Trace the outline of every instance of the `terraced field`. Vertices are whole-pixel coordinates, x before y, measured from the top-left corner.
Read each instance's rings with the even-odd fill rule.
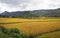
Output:
[[[14,27],[20,29],[20,31],[21,31],[27,34],[35,34],[47,32],[52,31],[59,29],[60,29],[60,18],[47,18],[41,19],[43,18],[39,19],[28,19],[16,18],[0,18],[0,25],[2,25],[7,28],[13,28]]]

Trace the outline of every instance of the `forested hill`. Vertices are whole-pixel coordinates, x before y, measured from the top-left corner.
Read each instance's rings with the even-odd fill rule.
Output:
[[[10,12],[6,11],[2,13],[0,13],[0,17],[10,17],[8,18],[12,17],[11,18],[17,17],[15,18],[26,18],[39,17],[60,17],[60,8],[58,9],[46,10],[40,10],[28,11],[22,11]]]

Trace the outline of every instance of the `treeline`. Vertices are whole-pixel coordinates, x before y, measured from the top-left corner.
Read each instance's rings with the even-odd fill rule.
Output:
[[[60,7],[59,9],[47,10],[41,10],[29,11],[20,11],[12,12],[8,12],[6,11],[0,14],[0,17],[4,17],[15,18],[30,18],[43,17],[60,17]]]
[[[26,11],[22,12],[18,11],[14,12],[8,12],[6,11],[2,13],[1,12],[0,17],[4,17],[13,18],[28,18],[39,17],[36,15],[29,12],[31,11]]]

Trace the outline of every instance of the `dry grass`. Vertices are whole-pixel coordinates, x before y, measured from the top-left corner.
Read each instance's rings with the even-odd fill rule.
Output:
[[[54,19],[50,18],[52,19],[48,18],[42,19],[43,18],[39,19],[28,19],[16,18],[0,18],[0,24],[3,25],[5,26],[3,27],[9,28],[13,28],[14,27],[19,29],[23,32],[29,34],[33,34],[46,32],[58,29],[60,29],[60,18],[55,18],[57,19],[53,18]]]

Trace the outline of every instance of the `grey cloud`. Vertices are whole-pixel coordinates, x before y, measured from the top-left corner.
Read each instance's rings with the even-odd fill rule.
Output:
[[[0,6],[0,8],[4,9],[4,8],[6,8],[6,10],[9,10],[10,11],[9,9],[12,9],[13,10],[14,9],[14,10],[22,10],[25,9],[27,7],[27,5],[31,0],[0,0],[0,2],[3,6]],[[3,5],[3,4],[6,4],[6,5]],[[5,7],[7,5],[8,7]],[[3,7],[4,6],[4,7]],[[1,9],[0,9],[1,10]],[[2,11],[3,11],[3,10]]]
[[[19,4],[17,0],[0,0],[1,4],[2,3],[13,5]]]
[[[0,9],[1,7],[0,11],[2,8],[2,11],[7,10],[11,11],[12,9],[12,11],[17,10],[31,10],[44,9],[53,9],[57,7],[60,7],[60,0],[0,0],[0,5],[1,3]],[[7,5],[4,5],[5,4]]]
[[[0,0],[1,3],[3,3],[13,6],[19,6],[20,4],[28,2],[28,0]]]

